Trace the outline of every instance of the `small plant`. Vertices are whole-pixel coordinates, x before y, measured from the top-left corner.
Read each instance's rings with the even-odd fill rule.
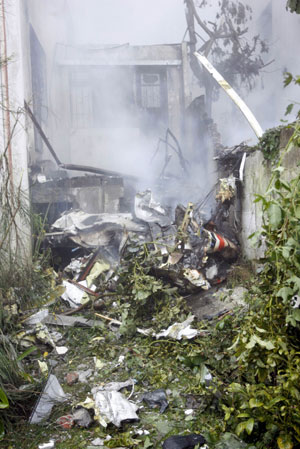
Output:
[[[300,86],[300,77],[299,75],[294,77],[290,72],[286,72],[284,78],[284,87],[286,87],[292,83],[292,82],[296,85]],[[286,109],[285,115],[287,115],[291,113],[295,105],[299,105],[300,103],[298,102],[293,102],[289,104]],[[300,109],[297,113],[297,117],[299,120],[300,116]]]
[[[280,145],[280,136],[283,126],[278,126],[278,127],[267,130],[260,139],[256,147],[261,150],[266,161],[271,161],[274,166],[278,162]]]

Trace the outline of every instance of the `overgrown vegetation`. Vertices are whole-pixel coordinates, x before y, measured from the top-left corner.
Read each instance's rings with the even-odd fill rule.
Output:
[[[260,139],[256,147],[262,151],[265,160],[271,162],[274,166],[278,162],[280,146],[280,136],[283,126],[278,126],[278,127],[267,130]]]
[[[31,410],[33,402],[38,394],[40,381],[29,375],[25,366],[21,360],[36,348],[29,348],[25,353],[23,348],[18,347],[15,337],[19,327],[20,314],[25,313],[27,309],[47,301],[54,285],[53,269],[47,268],[44,257],[41,257],[37,250],[30,261],[30,249],[26,246],[23,227],[28,228],[30,224],[31,215],[28,205],[28,199],[22,191],[20,186],[15,186],[12,181],[6,149],[2,155],[0,161],[1,182],[0,187],[0,258],[1,262],[0,277],[0,440],[4,434],[4,428],[22,417],[27,417]]]
[[[133,240],[127,245],[123,259],[118,271],[118,279],[116,292],[118,295],[118,310],[122,315],[122,321],[123,325],[121,331],[126,332],[134,332],[136,326],[144,326],[149,321],[151,326],[151,320],[155,315],[155,328],[166,327],[173,323],[175,319],[184,318],[188,315],[188,310],[185,303],[179,294],[177,288],[172,286],[165,281],[153,275],[153,270],[163,263],[163,257],[159,251],[155,251],[152,243],[146,243],[142,245],[137,240]]]
[[[256,147],[258,149],[262,151],[265,160],[270,162],[274,166],[279,162],[280,142],[280,135],[282,130],[285,126],[277,126],[279,127],[272,128],[266,131],[260,139]],[[291,84],[300,85],[300,76],[293,76],[290,72],[286,72],[284,78],[284,88]],[[285,115],[291,114],[295,107],[299,106],[299,102],[292,102],[287,106],[286,110]],[[294,134],[294,143],[299,145],[297,138]],[[295,117],[298,119],[300,118],[300,108]]]
[[[239,378],[227,388],[227,399],[224,404],[225,418],[230,428],[234,428],[237,434],[245,436],[250,435],[257,448],[271,448],[290,449],[300,444],[300,409],[299,405],[300,393],[300,353],[299,349],[300,337],[300,312],[299,308],[300,292],[300,246],[299,242],[300,230],[299,220],[300,216],[300,174],[288,183],[282,179],[283,167],[278,166],[274,169],[272,182],[266,195],[256,199],[262,203],[265,221],[261,234],[266,246],[264,269],[260,275],[258,282],[250,291],[250,311],[245,316],[237,336],[231,348],[237,358]],[[300,124],[296,122],[294,132],[284,152],[289,152],[293,145],[299,146]]]
[[[296,12],[296,13],[300,14],[300,1],[298,0],[287,0],[287,6],[286,4],[287,9],[288,9],[292,12]]]

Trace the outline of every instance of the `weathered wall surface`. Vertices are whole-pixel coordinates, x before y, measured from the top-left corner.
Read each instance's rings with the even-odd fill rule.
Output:
[[[23,112],[24,92],[24,59],[22,49],[21,24],[21,5],[20,0],[0,0],[0,59],[4,62],[1,66],[0,75],[1,88],[0,93],[0,157],[5,153],[7,158],[7,167],[1,166],[4,171],[0,176],[0,182],[5,183],[8,175],[10,178],[10,191],[14,197],[16,202],[21,201],[23,208],[29,208],[29,194],[27,160],[27,135],[25,131],[25,117]],[[29,221],[25,221],[17,206],[13,205],[18,210],[13,210],[12,222],[15,226],[10,225],[11,238],[10,243],[10,252],[26,263],[31,259],[31,230]],[[5,185],[2,191],[7,192]]]
[[[262,208],[260,202],[254,204],[255,194],[264,195],[268,188],[272,173],[272,169],[271,164],[266,162],[261,151],[256,151],[247,157],[246,161],[244,179],[243,199],[242,206],[242,235],[241,237],[243,253],[246,257],[252,260],[262,258],[264,249],[263,246],[257,248],[255,244],[255,239],[248,239],[249,235],[259,230],[262,224]],[[288,182],[298,174],[300,169],[298,165],[300,158],[300,147],[293,147],[287,154],[283,155],[286,146],[292,133],[292,129],[283,129],[281,133],[280,142],[280,151],[282,158],[282,165],[285,169],[281,176],[284,180]]]

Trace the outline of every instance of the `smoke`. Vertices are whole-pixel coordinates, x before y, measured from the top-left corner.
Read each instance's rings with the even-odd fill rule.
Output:
[[[181,43],[187,29],[183,0],[68,0],[52,0],[46,3],[39,0],[26,0],[28,21],[32,24],[44,54],[45,62],[41,56],[36,67],[45,66],[46,78],[38,81],[47,92],[49,117],[40,119],[62,161],[93,166],[141,177],[140,188],[151,187],[162,172],[168,178],[166,196],[176,196],[180,201],[197,200],[209,192],[216,180],[212,149],[205,144],[205,121],[203,117],[194,124],[198,129],[187,146],[184,142],[180,119],[174,119],[180,103],[183,115],[182,99],[175,78],[182,79],[165,67],[153,66],[113,66],[114,54],[126,53],[130,45],[153,45]],[[270,49],[269,54],[264,56],[267,62],[276,59],[258,76],[255,88],[250,93],[241,87],[236,89],[248,105],[264,129],[277,125],[291,99],[299,95],[296,89],[283,90],[283,69],[299,74],[299,66],[296,55],[296,47],[300,37],[300,17],[285,11],[284,2],[251,0],[253,19],[248,25],[251,35],[260,34],[268,41]],[[212,116],[222,136],[222,144],[231,145],[250,139],[250,143],[255,143],[256,139],[249,125],[225,93],[221,92],[218,102],[213,103]],[[175,151],[162,145],[156,153],[158,138],[165,138],[166,129],[170,126],[170,120],[177,122],[175,133],[182,147],[183,155],[190,163],[189,174],[184,173],[178,156]],[[190,101],[204,94],[202,86],[189,77]],[[209,11],[201,10],[203,20],[214,20],[218,7],[216,1]]]
[[[186,28],[183,0],[87,0],[83,2],[82,0],[68,0],[69,9],[74,29],[72,40],[76,44],[114,44],[129,43],[132,45],[149,45],[165,43],[176,43],[181,42]]]

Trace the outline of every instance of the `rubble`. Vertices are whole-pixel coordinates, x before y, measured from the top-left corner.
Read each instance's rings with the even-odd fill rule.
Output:
[[[53,357],[65,354],[63,347],[56,346],[63,336],[54,329],[58,327],[66,331],[71,327],[93,328],[96,333],[88,342],[95,348],[105,342],[108,334],[112,340],[122,340],[128,328],[132,335],[142,335],[146,345],[175,344],[180,341],[206,337],[210,331],[192,325],[195,318],[208,319],[229,312],[235,303],[234,299],[223,302],[223,296],[232,295],[218,286],[226,278],[239,251],[235,231],[227,232],[225,225],[220,226],[220,215],[205,220],[198,204],[177,205],[173,218],[171,208],[164,206],[154,199],[151,191],[147,190],[135,196],[134,213],[91,214],[78,210],[70,210],[54,222],[46,238],[53,248],[68,240],[70,245],[72,257],[66,260],[56,280],[65,289],[52,305],[43,308],[23,321],[23,326],[30,328],[24,331],[24,335],[35,333],[36,337],[53,348]],[[63,377],[70,388],[90,388],[91,394],[84,401],[78,402],[72,414],[61,416],[56,423],[63,429],[71,429],[75,424],[87,428],[98,422],[105,430],[110,423],[122,429],[127,423],[139,422],[137,399],[144,401],[151,408],[159,407],[159,413],[164,413],[169,405],[166,392],[162,387],[145,393],[134,377],[121,382],[113,375],[114,371],[132,372],[128,352],[139,358],[135,348],[128,347],[111,361],[101,353],[95,352],[88,362],[75,366]],[[54,389],[58,398],[46,388],[30,421],[34,423],[49,418],[53,404],[67,399],[60,386],[56,377],[50,374],[49,379],[55,379]],[[221,209],[225,211],[237,197],[236,177],[223,177],[220,181],[216,198]],[[198,443],[204,447],[205,439],[200,435],[176,435],[165,439],[163,449],[195,447]],[[202,361],[197,365],[198,387],[210,392],[214,377]],[[158,304],[157,299],[170,310],[169,317],[174,312],[175,319],[158,321],[154,311]],[[197,407],[191,409],[181,397],[182,419],[192,422],[197,413]],[[193,305],[194,315],[179,312],[181,306],[177,309],[180,294],[188,295],[186,303]],[[151,431],[146,428],[132,431],[135,436],[147,438],[144,443],[151,446],[150,437]],[[163,436],[171,433],[172,425],[166,422],[158,424]],[[144,322],[134,319],[139,313],[145,316],[149,328],[143,328],[136,325]],[[105,440],[101,438],[93,441],[93,447],[105,445]],[[92,313],[103,321],[86,318],[85,314]],[[42,399],[47,397],[50,404],[46,411]],[[48,368],[48,364],[39,360],[39,365]],[[102,313],[94,312],[97,303]],[[170,389],[168,397],[177,398]],[[60,369],[55,360],[55,371]],[[104,336],[98,331],[105,328]],[[161,289],[162,295],[154,296]],[[122,442],[113,447],[126,445]],[[109,326],[104,326],[104,321],[109,322]],[[208,296],[211,302],[206,306]],[[188,347],[187,342],[179,344]],[[140,369],[136,373],[140,377]]]
[[[78,316],[74,317],[58,314],[49,314],[44,320],[45,324],[46,324],[65,327],[90,327],[101,326],[102,322],[95,320],[87,319],[81,316]]]
[[[118,251],[124,231],[145,234],[148,228],[143,224],[137,223],[133,220],[133,215],[129,213],[107,214],[109,213],[95,214],[88,214],[80,210],[76,210],[66,213],[52,224],[52,229],[56,232],[58,231],[64,233],[59,236],[54,234],[48,233],[47,237],[50,239],[61,238],[62,235],[66,236],[75,243],[86,248],[111,247],[111,254],[112,258],[118,260]]]
[[[55,403],[67,401],[67,397],[59,383],[56,376],[52,374],[50,374],[46,384],[42,393],[37,403],[29,420],[30,424],[35,424],[39,423],[43,420],[48,418]]]
[[[200,295],[198,294],[193,295],[188,298],[188,303],[198,320],[209,320],[221,316],[238,308],[242,309],[245,305],[244,297],[247,292],[246,288],[239,286],[232,289],[222,288],[214,288]]]
[[[206,442],[205,438],[201,435],[191,434],[190,435],[182,436],[172,436],[166,439],[163,444],[163,449],[188,449],[193,448],[200,445],[203,446]]]
[[[145,402],[146,402],[149,407],[153,408],[157,406],[161,407],[160,408],[160,413],[163,413],[169,405],[168,402],[165,390],[161,389],[159,389],[154,391],[146,393],[143,394],[141,399]]]
[[[74,425],[74,420],[73,415],[65,415],[63,416],[62,416],[56,420],[57,425],[61,427],[62,429],[67,430],[71,429]]]
[[[191,316],[183,322],[181,323],[175,323],[168,328],[168,329],[156,334],[156,338],[158,339],[164,337],[168,337],[172,338],[176,340],[181,340],[182,338],[186,339],[190,339],[194,338],[198,335],[198,331],[196,329],[192,329],[190,326],[192,322],[193,322],[195,317]]]
[[[78,381],[82,383],[88,383],[88,379],[93,375],[93,371],[92,369],[88,369],[86,370],[80,371],[79,369],[78,374]]]
[[[87,410],[83,408],[78,408],[80,409],[75,410],[72,415],[74,421],[78,426],[87,428],[92,424],[93,420]]]
[[[124,382],[111,382],[104,385],[103,390],[110,391],[119,391],[125,388],[131,387],[129,388],[133,389],[135,382],[133,379],[130,379]]]
[[[84,304],[85,303],[89,300],[85,292],[76,285],[67,281],[63,281],[63,285],[65,288],[65,293],[63,293],[61,297],[66,301],[67,301],[70,307],[76,308],[80,305]],[[85,280],[78,283],[81,285],[85,287],[87,287],[87,281]]]
[[[79,378],[79,374],[75,372],[71,372],[67,374],[65,378],[65,382],[66,382],[68,386],[72,386],[73,385],[77,382],[78,382]]]
[[[159,203],[154,200],[151,190],[150,189],[143,192],[141,192],[135,195],[135,216],[139,219],[147,223],[156,223],[162,226],[166,226],[171,224],[171,220],[169,216],[168,218],[167,212]]]
[[[129,401],[120,393],[116,391],[99,390],[96,386],[92,391],[94,399],[95,409],[95,419],[104,427],[106,427],[108,423],[112,423],[119,428],[123,421],[138,421],[139,417],[137,416],[136,412],[139,408],[135,404]]]

